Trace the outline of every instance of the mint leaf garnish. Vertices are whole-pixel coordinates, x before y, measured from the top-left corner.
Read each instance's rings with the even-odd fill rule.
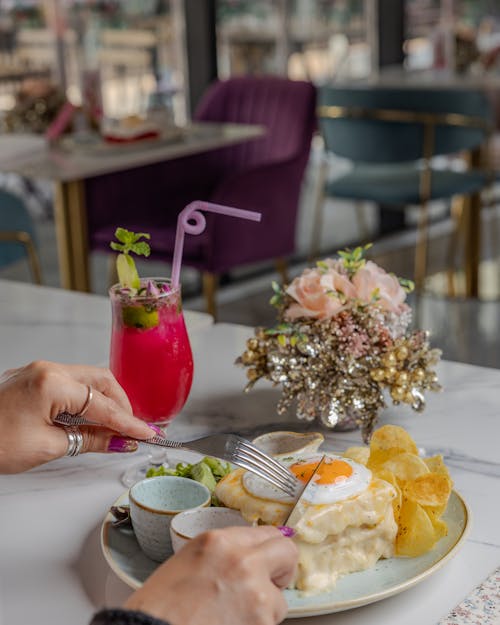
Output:
[[[126,254],[131,252],[139,255],[143,255],[147,257],[150,255],[150,245],[144,241],[139,240],[143,238],[150,239],[150,235],[147,233],[135,233],[122,228],[117,228],[115,232],[115,237],[118,239],[119,243],[113,242],[110,243],[110,247],[114,250]]]
[[[130,251],[138,255],[142,255],[146,257],[149,257],[150,253],[150,247],[148,243],[144,242],[137,242],[139,243],[135,243],[130,246]]]
[[[116,259],[118,276],[121,286],[136,289],[140,288],[140,279],[133,259],[129,253],[147,257],[150,255],[150,248],[149,244],[141,239],[150,239],[149,233],[135,233],[124,228],[118,227],[115,232],[115,236],[118,242],[112,241],[109,246],[115,251],[120,252]]]
[[[150,235],[147,233],[135,233],[124,228],[118,227],[115,232],[115,237],[125,246],[130,246],[136,243],[142,238],[150,239]]]

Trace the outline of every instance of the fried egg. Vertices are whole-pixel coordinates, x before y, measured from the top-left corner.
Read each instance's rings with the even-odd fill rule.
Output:
[[[372,478],[371,471],[352,460],[326,453],[325,459],[318,472],[303,494],[303,499],[311,504],[323,504],[334,503],[357,495],[367,489]],[[261,499],[286,503],[293,503],[293,499],[273,485],[252,473],[246,472],[243,477],[243,486],[248,493]],[[281,460],[297,478],[302,484],[307,484],[321,460],[323,454],[315,454],[311,455],[290,456]]]

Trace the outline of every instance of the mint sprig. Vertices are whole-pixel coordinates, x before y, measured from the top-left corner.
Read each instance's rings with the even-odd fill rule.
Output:
[[[141,256],[149,257],[150,253],[150,244],[140,239],[150,239],[149,233],[135,233],[124,228],[118,227],[115,232],[115,236],[118,242],[114,241],[110,243],[110,248],[121,253],[117,256],[116,263],[119,281],[122,287],[140,289],[140,280],[134,260],[130,255],[132,253]]]
[[[110,245],[113,250],[126,254],[132,252],[138,255],[143,255],[147,257],[150,255],[150,248],[149,244],[139,240],[143,238],[150,240],[150,234],[146,233],[135,233],[124,228],[118,227],[115,232],[115,236],[120,243],[111,242]]]

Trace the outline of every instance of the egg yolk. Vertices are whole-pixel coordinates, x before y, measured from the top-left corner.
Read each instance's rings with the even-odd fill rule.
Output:
[[[314,481],[318,484],[333,484],[344,481],[352,475],[353,471],[352,467],[346,461],[335,459],[326,459],[323,463]],[[311,477],[319,463],[312,460],[312,462],[299,462],[290,466],[290,469],[297,478],[303,482],[307,482]]]

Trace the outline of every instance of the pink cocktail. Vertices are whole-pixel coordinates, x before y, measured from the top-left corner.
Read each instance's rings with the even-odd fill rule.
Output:
[[[141,280],[144,286],[133,296],[128,295],[127,290],[117,285],[110,289],[113,317],[110,357],[110,368],[129,398],[135,415],[149,422],[164,424],[173,419],[182,409],[189,395],[193,376],[193,358],[182,311],[180,287],[173,288],[167,279]],[[155,284],[154,293],[145,289],[148,282]]]

